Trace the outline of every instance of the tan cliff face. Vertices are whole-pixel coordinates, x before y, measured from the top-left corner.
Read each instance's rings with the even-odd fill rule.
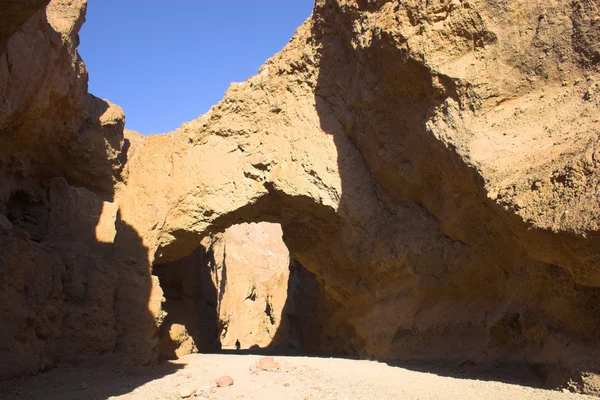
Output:
[[[158,272],[199,250],[235,224],[247,222],[279,222],[289,254],[315,276],[320,306],[310,322],[319,326],[318,351],[391,360],[421,360],[458,364],[514,363],[536,367],[553,385],[578,372],[597,373],[600,284],[600,243],[598,237],[598,119],[599,11],[597,2],[497,1],[486,0],[417,2],[317,0],[312,16],[298,30],[288,45],[245,82],[231,85],[223,100],[206,114],[168,134],[145,137],[123,129],[124,117],[119,107],[87,95],[85,68],[76,52],[77,32],[82,22],[86,3],[52,0],[46,8],[18,9],[25,22],[0,32],[8,37],[0,64],[0,129],[2,241],[0,295],[4,300],[0,316],[7,327],[0,351],[12,361],[1,369],[3,376],[32,372],[58,361],[108,352],[128,354],[137,362],[151,362],[157,357],[169,319],[167,288]],[[35,51],[56,67],[38,80],[40,60],[31,56]],[[241,305],[234,293],[224,296],[231,311]],[[196,348],[210,346],[215,334],[205,330],[207,343],[197,339]],[[249,270],[228,284],[244,286]],[[171,334],[186,341],[186,325]],[[598,391],[588,378],[579,389]],[[278,339],[270,330],[264,342]]]

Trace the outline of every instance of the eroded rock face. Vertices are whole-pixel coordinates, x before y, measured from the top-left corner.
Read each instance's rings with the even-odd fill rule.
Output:
[[[22,343],[2,350],[16,361],[33,354],[36,361],[5,371],[15,374],[42,368],[67,352],[60,347],[60,332],[71,332],[81,344],[93,336],[68,321],[83,307],[98,307],[97,296],[112,298],[114,312],[86,322],[92,327],[101,322],[110,332],[92,353],[117,350],[145,363],[157,358],[158,329],[165,317],[160,279],[152,275],[152,267],[186,258],[204,240],[241,222],[280,222],[289,254],[315,275],[324,296],[312,321],[321,327],[318,350],[385,359],[413,359],[451,363],[521,363],[537,367],[553,384],[582,371],[580,388],[592,392],[599,356],[600,243],[598,237],[598,95],[598,5],[593,2],[503,2],[487,0],[398,2],[317,0],[313,13],[282,52],[268,61],[254,78],[231,86],[223,100],[205,115],[170,134],[143,138],[124,129],[121,109],[87,95],[85,69],[76,52],[77,31],[83,21],[84,2],[53,0],[45,10],[18,12],[23,17],[0,34],[11,35],[0,58],[0,111],[1,165],[0,214],[4,214],[2,252],[2,297],[27,305],[27,313],[3,308],[2,321],[11,321],[6,343]],[[52,194],[79,200],[63,212]],[[83,294],[77,281],[83,270],[88,278]],[[13,265],[28,264],[35,275]],[[53,66],[42,76],[42,66]]]
[[[288,46],[262,67],[258,75],[241,84],[233,84],[222,101],[208,113],[167,136],[148,137],[129,164],[129,184],[121,203],[123,218],[138,229],[153,257],[162,263],[190,252],[200,238],[242,221],[268,220],[281,223],[290,254],[318,276],[337,311],[326,322],[322,351],[343,351],[383,359],[444,360],[451,363],[513,362],[556,367],[572,370],[596,368],[590,350],[598,324],[598,207],[596,67],[592,42],[578,39],[598,34],[591,15],[599,13],[593,3],[549,3],[540,1],[515,4],[479,1],[397,3],[391,1],[355,2],[317,1],[314,14],[299,30]],[[157,199],[135,209],[133,199]]]
[[[52,0],[45,9],[40,1],[8,2],[7,10],[20,10],[22,16],[31,15],[5,43],[0,61],[0,136],[2,143],[0,154],[3,175],[8,171],[40,177],[65,176],[71,184],[87,187],[109,198],[114,194],[114,187],[125,159],[121,154],[126,142],[123,136],[124,115],[120,107],[87,94],[87,70],[77,51],[79,40],[78,32],[84,21],[87,4],[85,0]],[[10,190],[3,187],[1,195]],[[3,18],[12,14],[5,14],[3,9]]]
[[[282,240],[281,226],[263,223],[235,225],[228,229],[224,233],[212,239],[210,246],[213,253],[215,277],[215,286],[217,290],[217,307],[220,332],[219,339],[222,348],[235,349],[238,342],[241,349],[246,349],[254,346],[263,347],[270,345],[281,323],[283,310],[288,294],[289,266],[290,262],[288,250]]]
[[[128,271],[140,262],[141,239],[118,219],[118,204],[113,201],[126,157],[128,139],[123,136],[124,116],[120,107],[87,94],[87,71],[77,52],[78,31],[84,20],[86,5],[85,0],[17,1],[0,1],[1,19],[8,19],[0,24],[0,210],[0,323],[2,327],[0,349],[0,378],[32,373],[54,366],[57,361],[73,361],[114,351],[118,347],[127,348],[128,340],[117,333],[130,323],[138,325],[142,339],[151,342],[146,353],[138,353],[138,362],[155,361],[155,335],[162,298],[159,289],[153,302],[148,295],[153,281],[150,274],[133,274]],[[134,310],[117,308],[122,303],[136,305]],[[138,136],[128,131],[127,136],[134,142]],[[157,313],[150,316],[149,306]]]

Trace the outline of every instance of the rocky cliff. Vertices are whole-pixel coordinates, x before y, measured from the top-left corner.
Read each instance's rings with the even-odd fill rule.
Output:
[[[0,377],[36,372],[62,361],[114,351],[117,337],[114,304],[119,264],[112,259],[112,243],[114,239],[117,208],[112,202],[123,143],[124,114],[119,107],[87,94],[87,71],[76,50],[79,41],[77,33],[84,20],[86,1],[1,1],[0,72],[0,179],[0,320],[2,326],[0,344]]]
[[[279,222],[289,254],[316,276],[323,306],[311,321],[320,327],[318,350],[388,360],[418,360],[452,365],[505,363],[533,367],[554,386],[574,378],[580,390],[598,393],[600,309],[599,169],[599,4],[590,0],[568,2],[471,0],[401,2],[381,0],[317,0],[311,17],[297,31],[290,43],[244,83],[232,84],[224,99],[206,114],[168,134],[145,137],[123,130],[124,118],[120,108],[86,94],[86,70],[76,51],[77,31],[83,21],[85,1],[54,0],[50,2],[0,2],[13,16],[0,32],[0,82],[1,194],[0,314],[4,327],[0,350],[3,376],[33,372],[59,360],[116,351],[144,363],[156,359],[165,312],[161,279],[152,273],[201,249],[202,241],[241,222]]]

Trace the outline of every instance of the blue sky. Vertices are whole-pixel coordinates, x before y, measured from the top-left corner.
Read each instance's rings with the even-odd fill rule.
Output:
[[[176,129],[183,122],[197,118],[220,100],[231,82],[240,82],[257,73],[257,68],[286,45],[297,27],[312,13],[313,0],[89,0],[86,21],[80,33],[81,42],[79,50],[90,74],[89,87],[90,93],[120,105],[126,113],[126,127],[144,134],[163,133]]]

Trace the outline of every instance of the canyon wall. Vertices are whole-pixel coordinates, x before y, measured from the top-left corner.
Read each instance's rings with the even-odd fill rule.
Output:
[[[0,44],[0,234],[0,377],[36,372],[51,367],[61,360],[72,360],[114,351],[117,338],[117,320],[113,309],[120,263],[113,259],[112,244],[114,240],[117,208],[112,201],[123,140],[124,115],[119,107],[87,94],[87,71],[76,50],[79,41],[77,33],[85,17],[86,1],[2,1]]]
[[[471,0],[401,2],[381,0],[316,0],[313,14],[298,30],[288,45],[245,82],[232,84],[222,101],[206,114],[168,134],[143,137],[125,129],[121,108],[87,94],[86,71],[75,49],[85,9],[85,1],[52,0],[44,10],[45,2],[7,2],[17,17],[0,32],[0,140],[0,223],[0,289],[3,329],[0,351],[3,376],[33,372],[59,361],[108,352],[124,354],[137,362],[152,362],[158,355],[168,316],[161,280],[168,281],[164,267],[209,249],[209,243],[236,223],[279,222],[289,254],[315,276],[319,310],[310,319],[320,333],[313,343],[320,353],[343,353],[384,360],[419,360],[456,366],[468,363],[483,365],[512,364],[533,367],[554,386],[574,378],[579,390],[598,393],[600,305],[599,173],[600,35],[598,2],[585,0],[571,2]]]

